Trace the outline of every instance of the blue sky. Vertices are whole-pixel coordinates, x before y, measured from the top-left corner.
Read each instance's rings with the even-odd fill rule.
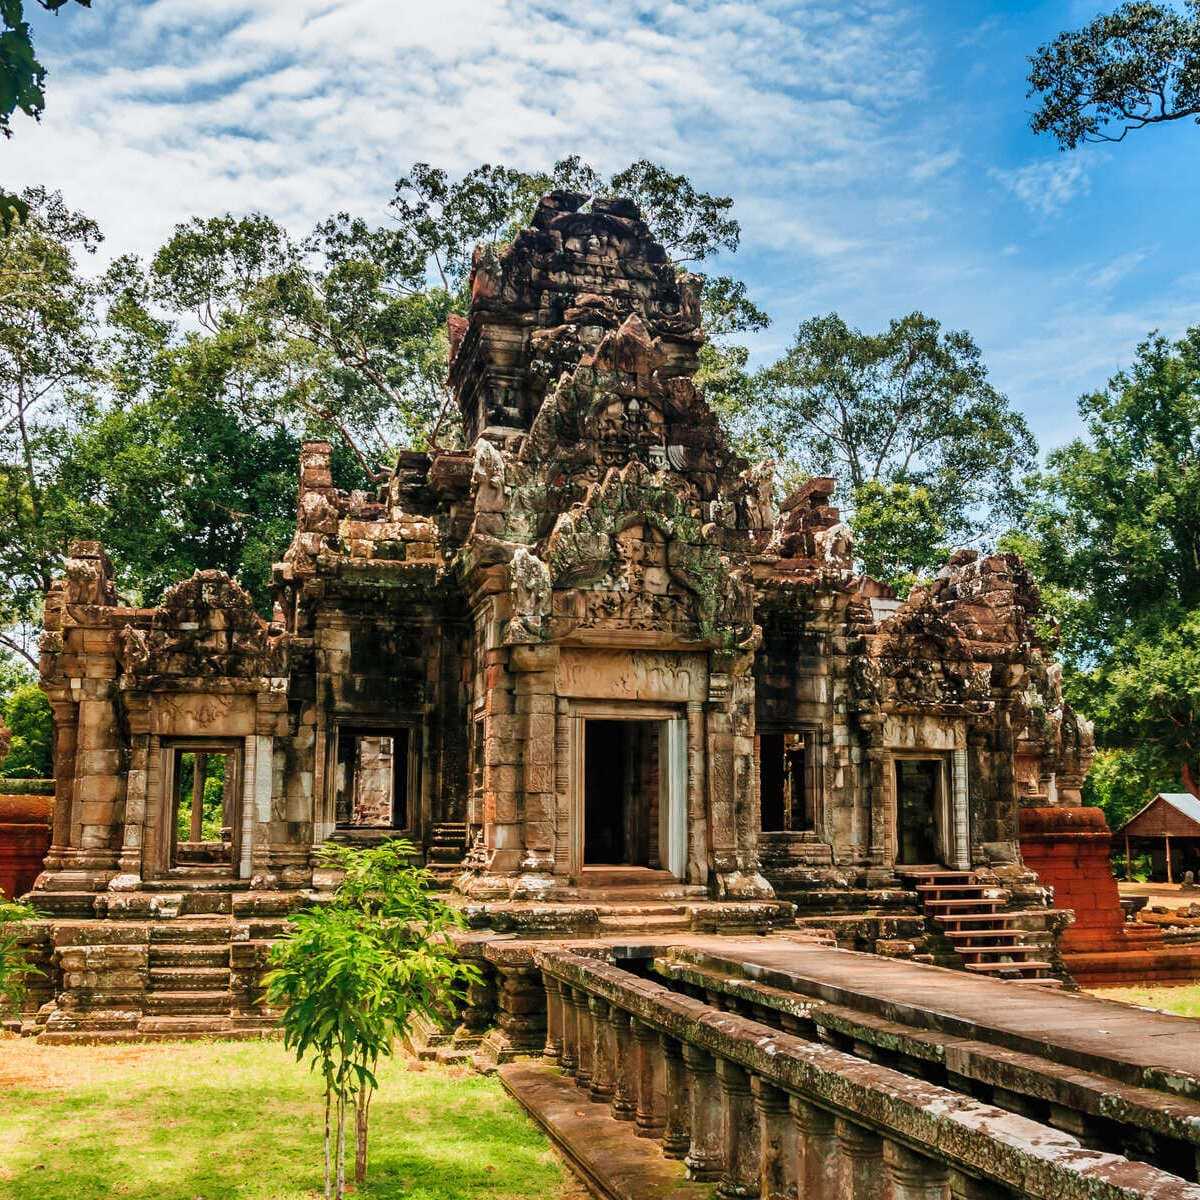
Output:
[[[1200,129],[1189,123],[1144,131],[1116,147],[1087,147],[1066,155],[1028,131],[1024,60],[1042,41],[1116,4],[981,0],[692,0],[688,3],[610,0],[595,5],[545,0],[94,0],[94,8],[33,17],[42,58],[51,71],[42,128],[19,120],[16,137],[1,148],[6,186],[47,183],[102,222],[109,252],[151,252],[175,223],[196,214],[262,209],[302,232],[331,210],[382,217],[392,180],[417,159],[462,171],[484,160],[534,168],[574,152],[611,171],[643,155],[689,175],[701,188],[733,194],[743,226],[742,250],[729,263],[775,320],[754,345],[759,362],[781,351],[806,316],[833,310],[866,329],[916,308],[975,334],[997,384],[1024,411],[1045,448],[1077,433],[1076,398],[1129,362],[1138,341],[1153,327],[1173,335],[1200,321],[1200,242],[1195,233],[1200,177]]]

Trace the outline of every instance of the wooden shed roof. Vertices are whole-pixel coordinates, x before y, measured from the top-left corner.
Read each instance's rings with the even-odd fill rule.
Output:
[[[1200,838],[1200,799],[1188,793],[1159,793],[1137,813],[1115,832],[1133,837],[1161,837],[1165,835]]]

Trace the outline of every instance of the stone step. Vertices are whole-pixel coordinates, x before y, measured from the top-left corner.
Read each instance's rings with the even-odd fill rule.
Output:
[[[958,948],[965,948],[976,942],[985,941],[990,944],[1000,942],[1015,943],[1024,935],[1026,931],[1015,929],[991,929],[979,928],[974,930],[960,931],[947,931],[942,935]]]
[[[206,1016],[198,1015],[163,1015],[143,1017],[138,1023],[138,1031],[144,1033],[208,1033],[222,1036],[231,1026],[228,1016]]]
[[[1026,957],[1033,954],[1044,954],[1046,947],[1041,945],[1017,944],[995,946],[955,946],[960,955],[978,958],[1010,955],[1016,957]]]
[[[151,969],[160,968],[228,968],[229,962],[229,947],[227,943],[214,942],[207,944],[151,944],[149,951],[149,965]]]
[[[975,872],[948,868],[896,866],[895,873],[903,880],[915,882],[919,881],[930,882],[941,881],[965,883],[975,882]]]
[[[987,897],[981,898],[946,899],[924,900],[926,909],[935,909],[941,912],[961,909],[977,912],[984,906],[992,913],[1006,901],[1002,898],[994,898]]]
[[[600,929],[616,933],[639,932],[681,932],[691,929],[690,916],[663,915],[623,916],[600,916],[598,923]]]
[[[93,891],[48,891],[39,891],[30,898],[36,910],[49,916],[87,918],[95,915],[95,902],[98,894]]]
[[[150,991],[145,994],[143,1002],[145,1010],[149,1015],[176,1016],[188,1016],[206,1014],[228,1014],[231,1007],[231,996],[229,991],[187,990],[183,991]]]
[[[150,893],[161,892],[222,892],[245,891],[250,887],[248,881],[232,877],[227,866],[213,867],[193,866],[184,871],[172,871],[165,878],[143,881],[139,889]]]
[[[998,885],[979,883],[956,883],[952,884],[940,883],[917,884],[916,891],[922,895],[929,893],[955,893],[980,892],[1002,890]]]
[[[230,940],[233,927],[228,919],[212,918],[202,918],[197,920],[177,919],[168,923],[154,923],[149,926],[149,940],[152,946],[170,944],[182,944],[192,946],[217,943],[227,945]]]
[[[232,895],[225,891],[204,892],[184,893],[179,915],[196,916],[208,914],[215,915],[225,915],[233,913]]]
[[[1044,917],[1054,910],[1046,909],[1037,909],[1033,910],[1013,910],[991,913],[948,912],[934,916],[934,920],[940,925],[961,925],[971,923],[1001,923],[1020,918]]]
[[[166,967],[150,966],[149,971],[149,987],[151,992],[189,993],[196,992],[220,992],[228,994],[230,974],[228,965],[220,966],[174,966]]]
[[[1031,960],[1025,960],[1018,963],[964,963],[964,969],[970,972],[984,974],[994,974],[1007,972],[1022,973],[1029,971],[1048,971],[1052,969],[1052,965],[1049,961]]]

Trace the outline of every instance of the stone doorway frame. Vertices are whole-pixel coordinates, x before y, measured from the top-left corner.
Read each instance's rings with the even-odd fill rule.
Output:
[[[175,736],[159,738],[160,769],[158,794],[155,807],[156,819],[150,841],[146,878],[167,877],[173,868],[176,839],[176,767],[178,756],[184,753],[217,753],[229,756],[225,772],[233,771],[233,781],[229,788],[234,808],[230,854],[229,873],[234,879],[244,876],[243,851],[247,844],[249,807],[245,793],[245,763],[246,739],[242,737],[220,738]]]
[[[567,860],[570,879],[579,882],[584,864],[585,772],[586,720],[652,721],[660,724],[659,797],[659,850],[661,866],[681,881],[686,879],[688,850],[687,705],[633,701],[571,700],[567,711],[568,741],[567,820]]]
[[[967,752],[961,749],[926,749],[916,747],[891,750],[888,755],[885,781],[888,797],[887,849],[891,865],[898,866],[900,840],[899,831],[900,812],[896,768],[900,760],[936,761],[940,764],[939,797],[935,814],[942,865],[957,870],[970,870],[970,818],[967,779]]]
[[[373,732],[381,735],[393,733],[402,729],[407,732],[406,767],[407,809],[408,826],[385,830],[381,826],[379,832],[405,837],[419,843],[423,824],[425,800],[422,789],[424,757],[426,752],[425,722],[400,720],[374,715],[340,714],[330,718],[318,735],[321,744],[319,757],[322,765],[319,796],[319,819],[314,820],[314,843],[319,844],[339,831],[336,819],[336,774],[341,733],[343,728],[354,733]]]

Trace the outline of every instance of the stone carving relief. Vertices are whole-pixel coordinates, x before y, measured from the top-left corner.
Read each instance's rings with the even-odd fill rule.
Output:
[[[510,644],[542,641],[546,634],[546,621],[550,611],[551,585],[549,570],[545,562],[520,545],[515,551],[509,568],[513,611],[505,641]]]

